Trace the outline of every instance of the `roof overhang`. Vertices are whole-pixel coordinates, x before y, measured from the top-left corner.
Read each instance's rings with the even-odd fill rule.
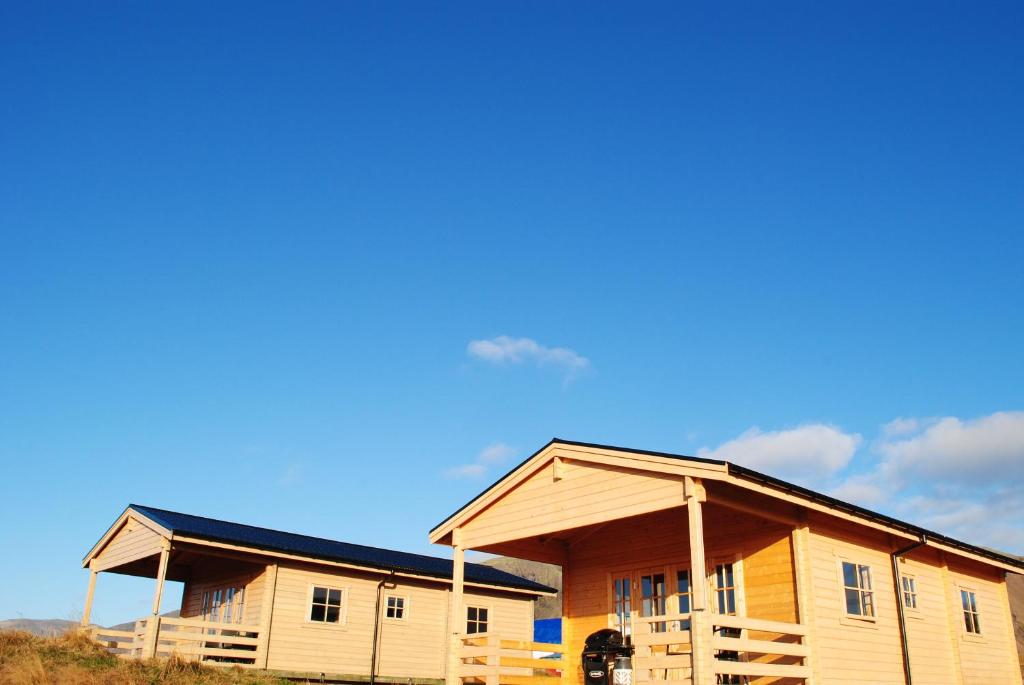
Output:
[[[377,575],[387,575],[414,580],[451,585],[452,581],[450,577],[421,574],[403,570],[356,564],[246,545],[214,539],[176,533],[160,525],[130,505],[107,530],[82,560],[82,568],[87,568],[131,518],[165,538],[172,547],[176,544],[204,548],[213,556],[243,556],[250,560],[284,560]],[[464,586],[492,591],[535,596],[556,596],[558,592],[465,580]]]
[[[558,458],[650,471],[681,478],[686,476],[720,482],[867,527],[885,532],[905,541],[925,541],[926,546],[1015,573],[1024,573],[1024,560],[966,543],[848,503],[794,484],[724,461],[658,452],[571,441],[554,438],[430,531],[429,538],[432,543],[453,545],[453,531],[471,521],[537,471]]]

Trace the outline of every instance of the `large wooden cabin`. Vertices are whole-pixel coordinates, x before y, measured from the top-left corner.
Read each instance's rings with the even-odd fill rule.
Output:
[[[105,645],[125,657],[181,656],[211,663],[267,669],[288,677],[347,682],[441,683],[445,673],[450,630],[447,623],[453,568],[451,560],[357,545],[216,520],[131,504],[82,560],[91,573],[82,623]],[[471,564],[461,570],[469,618],[463,618],[458,631],[496,631],[515,639],[532,640],[534,598],[554,594],[555,590],[488,566]],[[97,578],[101,572],[155,578],[152,614],[138,620],[130,631],[89,628],[89,616]],[[185,583],[179,618],[158,615],[165,581]]]
[[[447,685],[481,682],[494,684],[582,685],[581,656],[584,639],[597,629],[616,628],[629,635],[635,649],[634,680],[641,685],[709,685],[717,683],[980,685],[1022,683],[1004,576],[1024,570],[1021,560],[942,536],[726,462],[558,440],[549,443],[430,532],[432,542],[453,546],[456,569],[450,616],[460,618],[468,601],[462,571],[466,549],[559,564],[563,571],[563,643],[560,675],[546,664],[524,658],[520,644],[497,631],[475,636],[453,630]]]

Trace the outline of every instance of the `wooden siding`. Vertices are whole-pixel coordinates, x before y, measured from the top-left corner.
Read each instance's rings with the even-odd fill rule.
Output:
[[[1021,674],[1012,656],[1016,649],[1015,642],[1012,638],[1012,626],[1005,590],[1005,579],[1002,573],[965,561],[948,560],[950,586],[946,589],[951,595],[950,605],[953,615],[950,625],[954,627],[953,639],[957,640],[964,685],[998,682],[1017,685],[1021,684]],[[965,629],[960,593],[960,587],[975,591],[977,599],[981,629],[981,635],[968,634]]]
[[[181,618],[200,618],[202,610],[202,596],[204,592],[231,587],[244,588],[244,608],[241,624],[259,626],[264,596],[265,568],[253,566],[232,561],[211,558],[210,562],[196,566],[193,570],[193,579],[186,583],[183,592],[181,611]]]
[[[611,626],[612,614],[610,583],[612,573],[647,569],[664,570],[668,576],[678,568],[690,568],[686,509],[681,507],[610,523],[571,548],[566,576],[566,615],[563,628],[570,673],[576,674],[576,682],[582,682],[580,655],[585,638],[592,632]],[[709,569],[716,563],[741,561],[743,580],[742,603],[746,616],[788,622],[797,622],[795,581],[789,528],[781,524],[743,514],[711,504],[705,506],[706,555]],[[674,592],[675,578],[667,577],[669,591]],[[634,606],[639,597],[634,590]],[[752,682],[771,682],[768,678]]]
[[[814,513],[809,517],[811,578],[813,587],[817,668],[826,683],[857,685],[892,683],[903,678],[895,591],[889,551],[893,546],[887,535]],[[1012,668],[1007,609],[1001,597],[1002,572],[964,560],[944,573],[940,554],[923,548],[910,554],[899,570],[916,577],[919,609],[907,613],[908,646],[914,685],[980,685],[994,682],[1020,684],[1020,673]],[[870,566],[876,607],[874,622],[846,616],[839,564],[842,559]],[[982,637],[965,635],[958,586],[963,585],[975,589],[982,610]]]
[[[331,572],[321,567],[283,564],[278,573],[273,621],[270,634],[268,668],[273,670],[369,675],[377,585],[381,575]],[[446,584],[397,579],[397,586],[384,589],[383,596],[390,594],[407,597],[406,618],[400,621],[382,618],[379,648],[379,675],[392,677],[443,678],[447,654],[447,612],[449,592]],[[466,605],[485,606],[490,610],[490,629],[517,639],[532,639],[533,597],[466,588]],[[311,588],[315,585],[340,588],[345,591],[342,625],[316,624],[308,620]]]
[[[555,480],[554,463],[548,463],[513,490],[495,502],[462,527],[464,543],[469,548],[484,546],[490,542],[541,535],[683,505],[683,487],[681,478],[666,478],[660,474],[604,464],[588,464],[564,459]]]
[[[160,554],[163,537],[133,516],[129,516],[122,527],[112,537],[95,558],[93,567],[98,571],[103,571],[151,556]]]

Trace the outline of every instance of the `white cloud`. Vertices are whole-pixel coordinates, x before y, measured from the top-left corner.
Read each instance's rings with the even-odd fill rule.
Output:
[[[446,470],[445,475],[450,478],[478,478],[484,475],[486,468],[483,464],[471,463],[457,466]]]
[[[566,347],[547,347],[530,338],[516,338],[503,335],[494,338],[469,341],[466,352],[472,357],[494,364],[519,364],[529,362],[541,366],[554,366],[571,376],[588,368],[591,364],[587,358]]]
[[[861,435],[846,433],[834,426],[823,424],[809,424],[790,429],[766,432],[755,427],[713,449],[705,448],[698,449],[698,456],[729,461],[752,468],[786,476],[798,481],[806,481],[812,478],[832,475],[847,466],[862,441]]]
[[[487,465],[494,465],[503,463],[509,459],[515,452],[514,448],[502,442],[496,442],[484,448],[478,456],[478,462]]]
[[[1009,479],[1019,482],[1024,478],[1024,411],[1007,411],[965,421],[955,417],[948,417],[935,421],[919,432],[908,437],[882,440],[877,449],[883,457],[883,466],[886,472],[899,477],[922,476],[933,478],[946,477],[978,482]]]
[[[921,425],[921,420],[916,418],[909,418],[899,417],[882,426],[882,435],[887,438],[897,436],[905,435],[916,432]]]
[[[487,446],[480,451],[473,462],[452,467],[445,471],[445,476],[449,478],[480,478],[486,475],[490,467],[499,465],[506,462],[515,454],[516,450],[512,447],[503,442],[496,442]]]
[[[882,426],[880,439],[873,445],[874,462],[868,471],[852,474],[830,491],[834,496],[859,504],[881,507],[899,518],[970,542],[1018,552],[1024,548],[1024,411],[1003,411],[976,418],[899,418]]]

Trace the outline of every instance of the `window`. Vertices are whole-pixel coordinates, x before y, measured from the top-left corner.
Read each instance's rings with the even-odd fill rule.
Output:
[[[676,578],[677,582],[678,613],[683,614],[687,614],[691,613],[692,607],[691,603],[692,599],[692,595],[690,579],[690,573],[688,569],[677,570]],[[689,630],[692,622],[688,619],[680,622],[679,629],[684,630]]]
[[[488,629],[488,609],[480,607],[467,607],[467,634],[486,633]]]
[[[721,614],[736,615],[736,589],[735,574],[732,562],[725,564],[717,564],[715,567],[715,583],[716,611]]]
[[[664,615],[666,611],[666,602],[665,573],[650,573],[640,575],[640,616],[645,618]],[[667,625],[663,622],[652,624],[651,632],[664,632]]]
[[[976,596],[974,592],[966,589],[960,590],[966,632],[969,634],[981,634],[980,618]]]
[[[314,586],[313,590],[310,614],[310,621],[331,624],[339,624],[341,620],[342,590],[333,588]]]
[[[244,587],[227,587],[229,588],[211,589],[205,590],[202,595],[200,616],[205,620],[211,622],[242,623],[244,615],[244,600],[245,594]]]
[[[386,602],[386,617],[393,619],[403,619],[405,616],[406,601],[404,597],[394,596],[388,596]]]
[[[842,574],[844,589],[846,613],[850,615],[871,618],[875,616],[871,578],[871,570],[869,566],[842,561]]]
[[[916,579],[914,577],[905,575],[901,577],[901,584],[902,598],[905,608],[915,610],[918,608],[917,603]]]
[[[220,617],[222,601],[222,590],[217,590],[213,591],[208,620],[211,622],[216,622],[220,621]]]
[[[615,628],[619,630],[623,635],[631,635],[631,613],[632,609],[631,598],[631,576],[627,574],[613,579],[613,604],[615,616]]]

